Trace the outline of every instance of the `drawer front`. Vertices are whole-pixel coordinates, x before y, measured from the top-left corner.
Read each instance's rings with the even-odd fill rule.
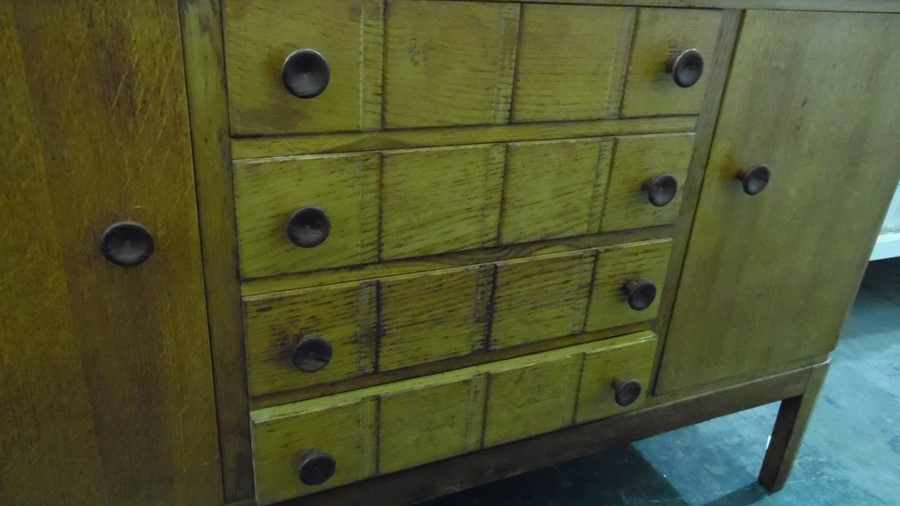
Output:
[[[632,244],[600,250],[594,277],[595,279],[590,301],[585,330],[590,331],[652,320],[656,317],[666,276],[671,249],[671,239],[640,244]]]
[[[630,39],[634,10],[630,8],[523,4],[520,25],[521,39],[518,51],[518,66],[512,116],[512,122],[584,120],[614,117],[618,114],[623,70],[627,53],[624,48]]]
[[[386,14],[384,124],[386,128],[464,125],[504,124],[508,121],[511,101],[519,9],[517,4],[494,3],[388,0]]]
[[[246,347],[249,389],[251,396],[306,387],[317,384],[334,382],[373,372],[375,367],[377,301],[377,291],[375,282],[305,290],[292,295],[250,300],[244,302]]]
[[[481,266],[454,271],[424,274],[387,279],[380,282],[381,300],[381,316],[378,364],[381,372],[468,354],[483,349],[487,331],[486,326],[493,271],[492,266]]]
[[[626,117],[675,115],[691,115],[698,114],[706,89],[709,71],[713,66],[713,57],[721,19],[721,12],[712,10],[673,9],[657,8],[640,8],[638,12],[637,30],[634,39],[630,64],[628,69],[622,115]],[[673,73],[666,70],[683,51],[697,49],[703,58],[703,74],[696,83],[688,87],[682,87],[676,84]]]
[[[223,19],[226,55],[226,65],[232,134],[239,135],[305,133],[372,129],[381,127],[381,70],[383,2],[379,0],[242,0],[224,2],[225,10]],[[323,55],[330,70],[330,78],[324,92],[313,98],[300,98],[290,93],[284,83],[283,70],[286,60],[293,51],[311,49]],[[314,62],[301,61],[298,70],[315,70]]]
[[[500,243],[511,244],[595,233],[599,230],[600,220],[609,172],[609,168],[614,139],[597,139],[515,143],[508,145]]]
[[[491,341],[491,349],[498,349],[580,333],[583,328],[596,252],[592,250],[547,258],[505,262],[498,264]]]
[[[467,453],[475,450],[568,427],[579,421],[586,421],[626,411],[640,405],[653,360],[657,338],[649,331],[483,365],[251,412],[251,420],[258,502],[264,504],[312,493],[384,473],[388,473]],[[318,466],[310,465],[311,457],[319,457]],[[303,482],[311,477],[319,479],[313,484]]]
[[[460,147],[387,152],[383,154],[381,252],[384,259],[407,257],[486,247],[496,245],[505,152],[504,145]]]
[[[379,154],[354,154],[337,156],[312,156],[262,162],[238,162],[234,168],[236,209],[241,268],[244,279],[291,272],[302,272],[347,265],[377,261],[378,223],[378,196]]]
[[[682,203],[683,185],[686,181],[693,148],[694,134],[674,134],[626,137],[617,137],[613,163],[602,222],[602,231],[613,231],[669,224],[674,222],[678,215]],[[671,187],[663,178],[674,177],[675,187]],[[662,197],[654,204],[651,199]]]

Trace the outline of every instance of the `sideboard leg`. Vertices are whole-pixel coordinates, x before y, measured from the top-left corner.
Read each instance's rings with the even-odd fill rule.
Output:
[[[813,370],[804,393],[800,396],[784,399],[781,403],[767,451],[759,475],[759,482],[771,492],[775,492],[782,489],[789,475],[799,448],[815,403],[822,386],[828,367],[827,362]]]

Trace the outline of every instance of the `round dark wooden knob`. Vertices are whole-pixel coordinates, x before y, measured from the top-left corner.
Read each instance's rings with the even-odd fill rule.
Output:
[[[615,400],[617,404],[624,407],[633,404],[640,396],[643,390],[641,383],[635,379],[630,379],[618,378],[611,384],[615,392]]]
[[[104,231],[101,242],[101,251],[105,258],[115,265],[126,267],[134,267],[146,262],[154,252],[155,242],[152,235],[144,225],[134,222],[120,222],[111,226]]]
[[[622,288],[627,298],[629,306],[634,310],[639,311],[644,310],[651,306],[655,299],[657,292],[657,288],[652,282],[641,280],[629,280],[624,284]]]
[[[743,191],[748,195],[756,195],[763,191],[769,183],[770,177],[770,169],[765,165],[758,165],[748,170],[741,171],[737,174],[737,178],[742,182]]]
[[[313,206],[308,206],[298,210],[293,214],[289,220],[287,228],[287,234],[289,238],[295,245],[305,248],[311,248],[322,244],[330,234],[331,226],[330,220],[327,214],[323,209]]]
[[[304,457],[299,470],[299,477],[302,483],[312,486],[322,485],[335,475],[336,469],[336,463],[333,457],[325,453],[317,451],[310,451]]]
[[[300,339],[294,350],[292,357],[292,362],[295,368],[302,372],[315,372],[325,367],[331,360],[333,353],[333,348],[331,344],[323,338],[316,336],[307,336]]]
[[[656,207],[664,207],[674,200],[678,190],[678,182],[674,175],[670,174],[659,175],[646,181],[643,188],[647,193],[649,202]]]
[[[704,60],[702,54],[696,49],[688,49],[673,57],[667,63],[667,71],[672,74],[672,77],[676,85],[683,88],[688,88],[696,84],[702,78],[704,67]]]
[[[319,52],[313,49],[305,48],[296,50],[289,54],[283,63],[282,72],[282,77],[285,88],[293,95],[302,99],[309,99],[314,98],[324,92],[328,85],[331,77],[330,67],[326,58]]]

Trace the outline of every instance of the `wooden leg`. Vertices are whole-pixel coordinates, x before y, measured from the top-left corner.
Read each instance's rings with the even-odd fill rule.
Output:
[[[759,482],[771,492],[775,492],[782,489],[789,475],[806,429],[811,414],[825,377],[829,364],[826,362],[813,370],[804,393],[800,396],[784,399],[781,403],[770,441],[759,476]]]

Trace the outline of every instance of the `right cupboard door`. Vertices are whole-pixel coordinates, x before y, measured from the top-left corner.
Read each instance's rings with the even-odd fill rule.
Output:
[[[900,170],[900,15],[845,13],[748,11],[745,18],[734,57],[700,197],[658,377],[656,393],[670,392],[779,367],[830,352],[850,307]]]

